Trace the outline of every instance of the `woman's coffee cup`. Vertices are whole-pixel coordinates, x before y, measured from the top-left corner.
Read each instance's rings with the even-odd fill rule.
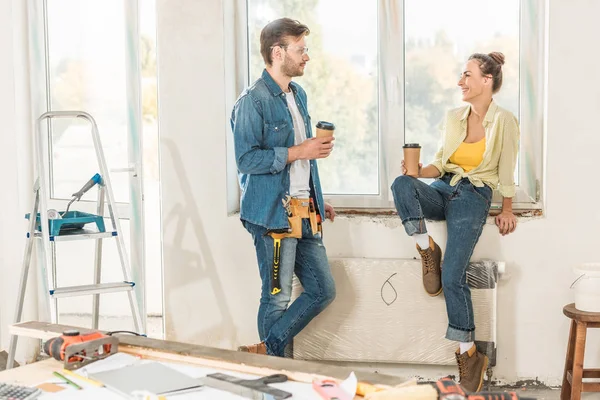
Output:
[[[403,146],[404,166],[407,170],[406,175],[413,176],[417,177],[419,173],[419,166],[421,146],[417,143],[408,143]]]

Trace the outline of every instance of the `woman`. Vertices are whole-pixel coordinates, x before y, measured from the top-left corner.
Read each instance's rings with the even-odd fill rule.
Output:
[[[407,171],[402,161],[403,175],[396,179],[392,186],[396,208],[408,235],[413,237],[422,259],[423,285],[429,295],[436,296],[444,291],[449,324],[446,334],[447,339],[460,342],[456,354],[461,384],[469,391],[480,391],[488,361],[485,355],[478,352],[474,344],[474,320],[470,289],[466,283],[466,271],[474,248],[479,238],[489,212],[493,190],[497,188],[503,197],[502,210],[495,220],[501,234],[505,235],[515,231],[517,219],[512,212],[512,199],[515,194],[514,173],[518,151],[519,129],[517,120],[513,114],[497,105],[491,97],[501,89],[504,58],[502,53],[494,52],[486,55],[478,53],[471,55],[465,65],[458,84],[462,91],[462,99],[470,105],[451,110],[446,114],[443,132],[445,141],[432,163],[424,167],[420,163],[417,176],[406,176]],[[440,248],[427,233],[425,219],[446,220],[448,235],[444,259],[441,266],[442,254]],[[430,186],[415,178],[437,178]]]

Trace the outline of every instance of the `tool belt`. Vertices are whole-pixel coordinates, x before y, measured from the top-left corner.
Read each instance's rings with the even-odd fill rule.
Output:
[[[268,232],[267,234],[274,239],[274,248],[273,265],[271,277],[271,294],[276,296],[281,290],[279,273],[280,263],[281,239],[288,238],[302,238],[302,219],[309,219],[313,235],[322,232],[322,228],[320,215],[317,215],[313,200],[312,198],[306,199],[289,198],[282,200],[283,204],[288,216],[289,228],[287,232]]]
[[[285,238],[302,238],[302,219],[309,219],[313,236],[322,231],[322,227],[319,214],[318,216],[312,198],[305,199],[290,198],[286,200],[282,200],[288,216],[288,221],[290,226],[287,232],[270,232],[268,233],[271,237],[280,239]]]

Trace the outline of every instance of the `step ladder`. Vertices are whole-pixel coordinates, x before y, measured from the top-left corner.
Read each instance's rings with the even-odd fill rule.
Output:
[[[41,289],[40,293],[48,293],[45,297],[46,315],[49,315],[52,323],[58,323],[58,298],[86,295],[93,295],[92,328],[98,330],[99,310],[99,294],[127,291],[133,319],[135,331],[142,334],[143,324],[135,294],[135,284],[132,280],[128,257],[118,217],[114,214],[116,204],[110,181],[107,165],[104,157],[96,122],[89,113],[77,111],[54,111],[45,113],[36,120],[37,133],[35,151],[37,174],[34,185],[34,199],[31,213],[27,216],[29,221],[14,321],[15,325],[21,321],[28,275],[32,258],[34,241],[39,240],[36,247],[41,253],[39,258],[42,277],[40,281]],[[53,118],[81,118],[90,122],[93,141],[100,171],[93,179],[92,186],[97,183],[98,189],[97,216],[89,214],[85,216],[99,217],[95,229],[84,228],[63,230],[55,225],[62,220],[48,219],[48,191],[45,183],[46,173],[44,158],[44,146],[45,140],[42,129],[42,123]],[[95,240],[94,280],[93,284],[57,288],[56,247],[57,243],[73,240]],[[101,262],[103,239],[115,238],[123,274],[123,282],[101,283]],[[6,368],[12,369],[17,345],[17,335],[11,334],[8,358]],[[110,221],[109,230],[104,227],[104,217],[105,201],[108,209]],[[47,140],[51,140],[49,129]]]

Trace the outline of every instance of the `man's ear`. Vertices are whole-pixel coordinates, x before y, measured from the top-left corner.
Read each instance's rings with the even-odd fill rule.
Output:
[[[282,48],[279,46],[274,46],[271,51],[272,51],[271,55],[273,60],[277,59],[278,60],[282,60]]]

